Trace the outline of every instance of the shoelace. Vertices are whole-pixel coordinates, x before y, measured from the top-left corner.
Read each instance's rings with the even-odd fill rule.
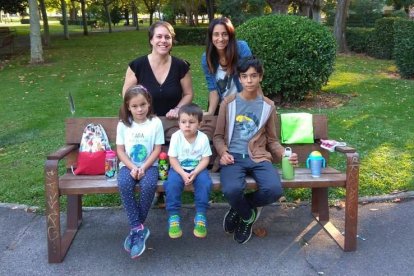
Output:
[[[132,235],[131,236],[131,245],[132,245],[136,244],[138,239],[139,239],[139,234],[140,234],[139,232],[141,231],[133,231]]]
[[[196,222],[194,223],[198,226],[206,226],[206,220],[204,216],[199,215],[196,218]]]
[[[180,221],[178,217],[179,216],[172,216],[174,217],[170,217],[169,222],[170,227],[180,226],[178,225],[180,225]]]

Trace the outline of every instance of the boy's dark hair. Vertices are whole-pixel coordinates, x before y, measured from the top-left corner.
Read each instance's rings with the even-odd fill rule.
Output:
[[[240,76],[241,73],[244,73],[251,67],[255,69],[258,74],[263,75],[263,64],[259,59],[254,56],[250,56],[240,60],[237,67],[238,76]]]
[[[194,103],[189,103],[191,104],[187,104],[180,107],[178,114],[178,118],[180,118],[181,114],[185,113],[191,116],[197,117],[199,122],[201,122],[203,118],[203,112],[201,108],[196,104]]]

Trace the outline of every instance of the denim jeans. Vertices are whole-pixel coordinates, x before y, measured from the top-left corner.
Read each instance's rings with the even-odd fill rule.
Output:
[[[171,167],[168,174],[168,179],[164,182],[164,186],[166,194],[166,209],[169,215],[179,215],[181,206],[181,198],[184,187],[184,182],[181,176]],[[203,169],[196,177],[193,183],[194,191],[194,198],[195,202],[196,212],[205,213],[209,205],[209,198],[212,182],[207,169]]]
[[[261,207],[277,201],[281,196],[283,192],[281,185],[280,177],[277,171],[269,161],[265,161],[257,163],[251,160],[249,156],[235,153],[231,153],[234,158],[234,164],[226,165],[221,165],[220,178],[223,192],[225,197],[231,206],[244,220],[248,220],[251,216],[253,207]],[[247,175],[252,176],[257,183],[258,189],[252,193],[245,194],[246,183],[245,179]]]

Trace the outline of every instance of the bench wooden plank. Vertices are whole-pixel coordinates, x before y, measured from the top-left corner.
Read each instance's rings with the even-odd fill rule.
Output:
[[[118,186],[116,181],[107,181],[103,175],[94,176],[86,175],[78,175],[78,176],[68,173],[60,178],[59,185],[60,194],[63,195],[88,194],[96,194],[119,193]],[[312,178],[312,177],[308,169],[301,168],[296,170],[295,180],[282,180],[282,186],[285,188],[310,188],[333,187],[345,187],[346,175],[335,170],[331,168],[325,172],[322,172],[321,178]],[[210,173],[213,185],[212,189],[217,191],[221,189],[219,173]],[[246,177],[247,189],[256,189],[257,187],[256,183],[252,177]],[[160,192],[164,192],[163,181],[159,181],[157,189]],[[185,191],[193,191],[193,185],[185,186]],[[137,184],[136,190],[138,193],[139,187]]]

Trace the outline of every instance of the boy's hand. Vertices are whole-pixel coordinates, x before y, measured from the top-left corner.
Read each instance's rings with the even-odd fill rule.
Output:
[[[290,163],[295,166],[299,165],[298,164],[298,157],[296,153],[292,153],[289,159]]]
[[[183,180],[183,181],[186,186],[191,184],[192,183],[191,178],[191,174],[186,172],[185,172],[181,175]]]
[[[230,153],[226,152],[221,156],[220,160],[220,164],[225,165],[233,164],[234,162],[234,158]]]

